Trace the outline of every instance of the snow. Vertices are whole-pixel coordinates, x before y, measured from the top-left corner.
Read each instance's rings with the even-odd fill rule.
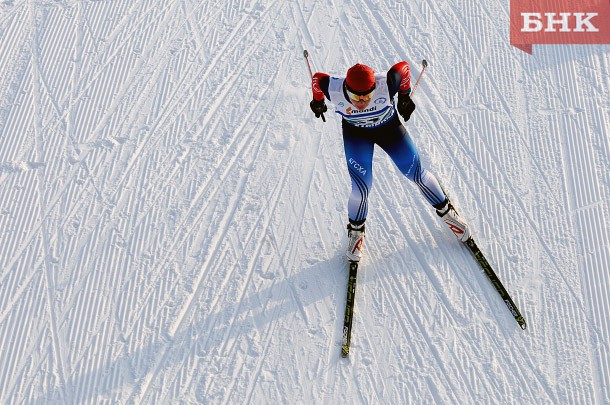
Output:
[[[610,48],[606,46],[535,46],[532,57],[509,45],[508,1],[423,3],[396,1],[178,1],[8,0],[0,3],[0,386],[0,403],[528,403],[610,404],[610,238],[606,221],[610,213]],[[458,243],[419,194],[380,149],[375,154],[375,185],[371,196],[365,256],[359,270],[351,355],[343,360],[339,352],[348,272],[343,257],[349,177],[344,162],[339,119],[329,111],[326,123],[315,119],[307,106],[311,96],[302,50],[308,49],[316,69],[339,75],[359,61],[383,72],[400,59],[410,61],[415,79],[425,58],[429,64],[415,97],[417,109],[407,126],[427,166],[439,178],[528,322],[523,332],[465,247]]]

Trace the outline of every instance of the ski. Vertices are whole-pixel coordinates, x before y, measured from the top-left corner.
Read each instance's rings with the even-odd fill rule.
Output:
[[[347,290],[347,297],[345,310],[344,323],[342,334],[342,357],[346,358],[349,355],[351,339],[353,315],[354,311],[354,305],[356,285],[358,266],[358,262],[349,262],[349,270]]]
[[[511,313],[523,331],[528,327],[525,320],[518,308],[510,296],[508,292],[499,279],[497,275],[471,236],[466,242],[464,242],[474,256],[476,260],[482,268],[489,279],[494,286]]]

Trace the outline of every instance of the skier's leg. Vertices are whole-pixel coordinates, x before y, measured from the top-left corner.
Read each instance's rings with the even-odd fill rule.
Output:
[[[360,260],[363,250],[365,231],[365,222],[368,211],[368,195],[372,186],[372,162],[374,150],[374,143],[365,136],[349,126],[344,124],[343,131],[344,146],[347,166],[351,181],[352,188],[348,202],[348,210],[349,222],[347,227],[348,231],[348,247],[346,253],[348,260],[356,262]]]
[[[372,164],[374,149],[374,143],[370,140],[355,131],[348,126],[344,124],[343,133],[344,147],[347,166],[351,181],[351,193],[348,202],[348,215],[351,222],[357,224],[364,223],[368,212],[368,196],[371,189],[373,180],[372,169]]]
[[[454,233],[458,239],[464,242],[470,238],[471,234],[469,227],[458,215],[453,206],[444,193],[436,177],[431,173],[422,167],[417,150],[412,140],[402,125],[398,125],[388,129],[380,145],[388,154],[393,160],[401,172],[418,186],[424,196],[431,205],[435,208],[438,215],[449,228]]]
[[[443,205],[447,199],[436,177],[422,166],[417,149],[415,145],[403,126],[399,125],[390,127],[385,131],[384,135],[380,140],[379,144],[388,154],[402,173],[417,185],[423,195],[430,204],[435,207]]]

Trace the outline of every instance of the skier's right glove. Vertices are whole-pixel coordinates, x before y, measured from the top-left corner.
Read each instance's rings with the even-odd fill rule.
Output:
[[[325,100],[317,100],[313,99],[310,103],[310,107],[314,114],[315,114],[316,118],[320,118],[321,117],[323,113],[327,111],[327,107],[324,101]]]
[[[399,113],[403,118],[405,122],[409,120],[411,115],[415,109],[415,105],[411,98],[410,98],[409,94],[403,94],[399,93],[398,98],[397,109]]]

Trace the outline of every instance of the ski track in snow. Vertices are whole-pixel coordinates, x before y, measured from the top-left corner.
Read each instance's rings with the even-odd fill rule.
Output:
[[[0,3],[0,357],[0,403],[176,403],[610,403],[610,239],[604,219],[610,215],[610,53],[607,46],[535,46],[531,57],[508,44],[508,3],[463,1],[436,4],[393,1],[228,1],[221,4],[188,0],[122,2],[62,0],[6,1]],[[410,61],[415,81],[425,57],[430,65],[415,97],[417,110],[407,127],[428,167],[438,177],[527,320],[529,329],[523,333],[467,250],[450,235],[413,185],[401,176],[380,148],[375,153],[375,185],[371,194],[365,258],[359,269],[351,358],[341,359],[340,348],[347,270],[343,257],[349,177],[345,168],[339,121],[330,111],[324,124],[309,112],[309,78],[301,50],[308,49],[316,69],[339,75],[358,61],[382,71],[402,59]]]

